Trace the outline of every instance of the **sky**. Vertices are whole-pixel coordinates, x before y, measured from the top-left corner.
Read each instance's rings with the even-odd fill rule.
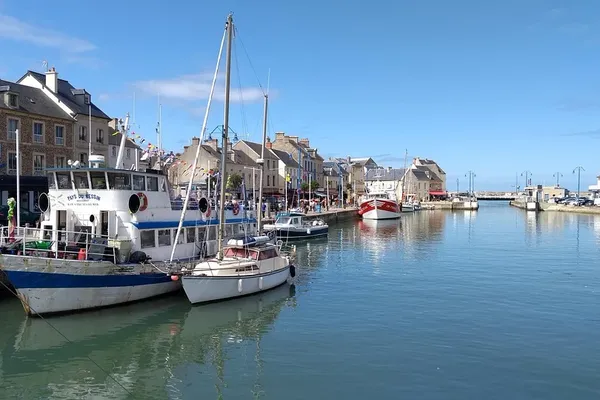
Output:
[[[582,166],[581,187],[595,183],[600,170],[600,8],[598,0],[507,0],[495,2],[475,0],[317,1],[179,1],[177,7],[158,1],[104,1],[93,6],[72,0],[54,1],[40,8],[39,1],[0,0],[0,43],[4,56],[0,60],[0,78],[13,82],[29,69],[42,72],[44,60],[56,68],[60,77],[91,93],[93,102],[112,117],[124,117],[129,111],[135,118],[134,131],[155,142],[159,98],[162,105],[163,148],[177,152],[200,132],[227,14],[233,11],[237,32],[233,48],[230,128],[241,139],[261,141],[264,92],[269,88],[268,136],[280,131],[308,138],[324,157],[371,156],[382,166],[403,167],[404,155],[434,159],[447,173],[448,189],[467,188],[467,171],[474,171],[476,190],[514,190],[516,178],[523,187],[522,172],[529,171],[533,183],[551,185],[559,173],[561,186],[577,189],[575,167]],[[209,115],[207,133],[223,124],[224,62]]]

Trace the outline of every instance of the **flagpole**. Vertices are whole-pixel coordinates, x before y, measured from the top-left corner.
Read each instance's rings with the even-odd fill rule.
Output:
[[[20,129],[15,129],[16,137],[16,179],[16,209],[17,233],[20,226],[20,203],[21,205],[20,198],[20,175],[21,171],[20,158]]]

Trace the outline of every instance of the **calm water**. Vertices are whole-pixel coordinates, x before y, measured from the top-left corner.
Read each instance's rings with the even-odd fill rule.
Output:
[[[56,330],[42,320],[25,318],[19,304],[11,299],[0,300],[0,398],[49,399],[234,399],[255,398],[278,399],[467,399],[596,399],[600,397],[600,312],[600,217],[546,212],[530,216],[503,203],[483,203],[478,212],[425,212],[403,216],[402,222],[356,222],[332,227],[329,239],[298,246],[299,272],[295,287],[285,286],[259,296],[193,308],[182,295],[100,311],[49,319]],[[111,374],[125,389],[113,382],[92,360]]]

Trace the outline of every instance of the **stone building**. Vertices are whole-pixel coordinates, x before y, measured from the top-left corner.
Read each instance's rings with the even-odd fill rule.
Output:
[[[296,187],[301,187],[302,183],[308,183],[310,174],[314,173],[315,169],[314,161],[311,155],[305,146],[300,145],[298,136],[289,136],[282,132],[276,132],[275,136],[275,140],[271,142],[270,148],[284,152],[287,154],[291,155],[292,159],[298,164],[298,171],[296,175]]]
[[[108,161],[108,146],[109,124],[110,118],[92,102],[92,95],[84,89],[78,89],[66,80],[58,78],[58,73],[54,67],[44,73],[29,71],[16,82],[20,84],[39,89],[49,99],[75,121],[74,131],[70,135],[73,139],[73,150],[70,158],[77,160],[85,164],[88,158],[90,139],[92,147],[92,153],[103,155]]]
[[[11,82],[0,80],[0,157],[1,173],[12,175],[17,174],[16,151],[16,130],[19,130],[21,165],[21,176],[40,176],[45,175],[44,169],[48,167],[66,167],[73,154],[73,131],[75,123],[74,118],[53,102],[39,89]]]
[[[271,196],[280,194],[279,188],[280,184],[279,167],[279,158],[270,149],[269,143],[266,144],[265,149],[263,184],[263,192],[264,196]],[[233,145],[233,149],[244,154],[256,165],[256,160],[260,159],[262,152],[262,144],[244,140],[240,140]],[[252,173],[256,174],[254,179],[257,189],[258,187],[260,170],[249,170],[245,172],[250,178]],[[249,179],[247,182],[247,187],[251,183]],[[258,164],[257,168],[261,168]]]

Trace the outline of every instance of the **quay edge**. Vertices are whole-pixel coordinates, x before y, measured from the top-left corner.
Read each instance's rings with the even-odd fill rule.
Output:
[[[538,210],[542,211],[546,211],[565,212],[572,213],[587,214],[600,215],[600,207],[593,206],[589,207],[580,207],[570,206],[562,204],[555,204],[540,202],[538,205]],[[526,203],[521,201],[515,201],[510,201],[510,205],[522,209],[526,209]]]
[[[432,202],[422,202],[421,204],[422,206],[430,208],[434,210],[478,210],[479,206],[478,201],[445,201],[436,201]]]
[[[321,219],[330,226],[338,222],[353,220],[357,220],[361,218],[358,214],[358,209],[354,208],[349,208],[345,209],[337,209],[328,211],[324,211],[319,213],[311,212],[306,215],[306,219],[310,220],[314,218],[318,218]],[[274,217],[262,219],[264,223],[274,223]]]

